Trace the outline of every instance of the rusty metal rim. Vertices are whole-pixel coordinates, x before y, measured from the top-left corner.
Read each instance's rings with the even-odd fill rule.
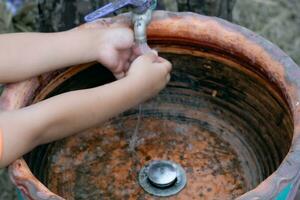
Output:
[[[280,191],[299,176],[298,171],[300,171],[300,159],[298,158],[300,153],[300,117],[299,113],[300,105],[299,91],[300,87],[300,70],[296,64],[283,52],[276,46],[259,36],[244,28],[216,18],[203,16],[190,13],[173,13],[161,11],[155,13],[154,19],[149,28],[148,32],[150,40],[155,41],[175,41],[184,44],[191,44],[201,49],[201,47],[208,47],[217,52],[222,56],[229,58],[237,57],[252,68],[249,69],[267,80],[287,102],[294,119],[294,134],[293,143],[290,151],[281,165],[273,174],[253,190],[238,198],[239,199],[273,199],[277,194]],[[0,108],[7,110],[17,109],[23,107],[32,103],[34,97],[54,78],[64,71],[51,73],[19,83],[7,86],[0,100]],[[13,163],[9,168],[11,177],[15,184],[27,195],[29,199],[63,199],[52,193],[33,176],[24,160],[20,159]],[[127,14],[110,19],[99,20],[97,23],[85,25],[81,28],[87,28],[101,24],[114,24],[131,23]],[[15,94],[20,94],[16,99]]]

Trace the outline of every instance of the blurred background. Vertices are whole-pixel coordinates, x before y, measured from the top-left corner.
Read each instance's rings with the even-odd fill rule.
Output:
[[[211,16],[216,16],[240,25],[245,27],[261,35],[280,47],[300,66],[300,0],[159,0],[158,9],[174,11],[189,11]],[[37,31],[46,32],[61,31],[69,29],[83,23],[83,16],[89,12],[109,2],[109,0],[0,0],[0,33]],[[14,200],[18,198],[15,189],[10,182],[7,173],[6,169],[0,170],[0,200]],[[0,95],[1,93],[1,85],[0,87]]]

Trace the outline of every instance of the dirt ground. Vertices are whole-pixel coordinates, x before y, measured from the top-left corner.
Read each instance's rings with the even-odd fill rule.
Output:
[[[237,0],[233,12],[233,22],[246,27],[258,33],[279,46],[300,65],[300,1],[298,0]],[[0,0],[0,33],[18,31],[30,31],[35,30],[35,26],[31,18],[35,11],[32,6],[32,2],[26,7],[25,14],[20,16],[12,21],[12,16],[3,10],[3,0]],[[6,169],[2,169],[0,172],[0,200],[13,200],[17,199],[16,191],[9,180]],[[173,2],[173,0],[163,0],[168,1]],[[0,94],[1,92],[1,84],[0,86]]]

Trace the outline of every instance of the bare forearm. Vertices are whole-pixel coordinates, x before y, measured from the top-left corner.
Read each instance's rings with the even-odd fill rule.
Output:
[[[8,164],[32,149],[38,145],[51,142],[69,136],[73,134],[100,124],[113,116],[126,110],[142,101],[145,97],[139,96],[140,90],[133,89],[131,80],[124,79],[96,88],[71,92],[60,95],[23,109],[6,113],[0,114],[0,126],[4,134],[4,154],[3,159],[0,163],[0,167]]]
[[[139,90],[132,87],[131,80],[126,78],[97,88],[86,90],[76,91],[53,98],[48,101],[42,103],[44,108],[41,112],[50,117],[46,120],[51,123],[50,127],[47,132],[43,132],[41,143],[43,143],[59,139],[66,137],[72,134],[98,125],[112,117],[136,105],[146,98],[138,94],[142,93]]]
[[[73,30],[59,33],[26,33],[6,34],[0,35],[0,82],[12,82],[26,79],[46,72],[80,63],[90,62],[96,59],[92,52],[95,41],[92,40],[97,31]]]

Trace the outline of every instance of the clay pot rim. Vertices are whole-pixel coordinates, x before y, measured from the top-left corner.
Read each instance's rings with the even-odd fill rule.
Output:
[[[268,80],[286,101],[293,117],[294,125],[294,129],[293,142],[290,151],[278,169],[269,177],[256,188],[237,199],[272,199],[276,197],[277,193],[287,186],[289,182],[294,180],[299,176],[300,166],[300,161],[297,157],[300,152],[300,125],[299,121],[300,117],[300,99],[299,95],[300,83],[300,69],[287,55],[276,46],[263,38],[245,28],[214,17],[208,17],[190,13],[177,13],[162,11],[157,11],[148,30],[148,36],[151,41],[176,41],[183,44],[193,44],[190,46],[206,46],[220,52],[219,57],[227,59],[238,55],[240,60],[247,64],[254,72]],[[5,89],[0,99],[0,108],[4,110],[16,109],[30,104],[35,96],[48,84],[50,80],[56,77],[66,70],[62,70],[46,74],[29,80],[14,84],[8,85]],[[49,198],[58,199],[63,199],[52,193],[35,178],[24,160],[20,159],[11,164],[9,168],[10,174],[12,180],[24,194],[33,199]],[[128,14],[124,14],[114,18],[103,19],[99,20],[95,23],[83,25],[81,28],[88,28],[91,26],[122,24],[130,24],[130,18]],[[20,94],[25,94],[16,98],[14,94]],[[89,67],[85,65],[77,68]]]

